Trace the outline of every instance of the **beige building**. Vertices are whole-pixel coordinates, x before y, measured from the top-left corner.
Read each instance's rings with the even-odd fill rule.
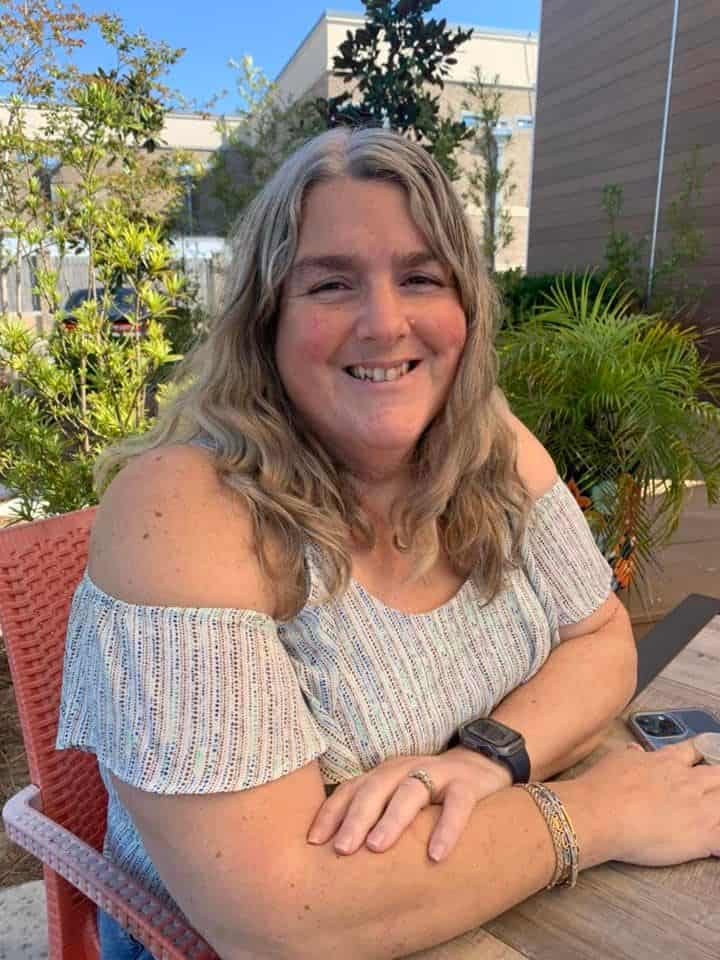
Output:
[[[500,144],[509,136],[508,148],[502,151],[503,163],[514,163],[512,177],[516,190],[508,204],[515,235],[510,246],[498,254],[496,265],[498,269],[526,265],[530,178],[535,110],[535,85],[538,43],[536,34],[485,30],[475,27],[472,38],[458,49],[456,56],[458,61],[449,75],[440,100],[444,110],[458,119],[472,119],[462,106],[467,97],[464,84],[472,80],[475,66],[489,82],[496,77],[503,96],[503,117],[498,130]],[[348,31],[353,31],[363,24],[363,16],[328,11],[323,13],[279,74],[276,81],[284,97],[294,99],[306,95],[330,97],[348,89],[340,78],[333,74],[333,58]],[[460,159],[461,167],[466,168],[478,160],[471,148],[465,148]],[[481,227],[480,210],[471,206],[469,211],[479,231]]]

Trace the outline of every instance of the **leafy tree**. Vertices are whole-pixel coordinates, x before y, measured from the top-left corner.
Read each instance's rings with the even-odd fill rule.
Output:
[[[229,65],[237,71],[236,88],[240,98],[238,110],[239,120],[234,119],[232,125],[224,119],[219,123],[225,145],[215,153],[207,178],[213,195],[221,202],[225,231],[229,230],[236,218],[286,158],[306,140],[327,128],[327,103],[319,98],[303,98],[292,100],[282,94],[276,84],[271,82],[249,55],[239,60],[231,60]]]
[[[85,15],[42,0],[32,6],[11,0],[0,24],[0,81],[7,92],[6,119],[0,130],[0,237],[6,237],[4,275],[14,271],[17,287],[15,317],[0,315],[0,477],[20,497],[20,518],[72,509],[94,502],[90,468],[97,452],[110,441],[147,428],[166,369],[177,359],[164,328],[189,301],[183,278],[174,271],[165,223],[177,192],[172,160],[157,157],[156,150],[170,99],[162,77],[182,52],[127,31],[117,17]],[[74,314],[74,323],[67,327],[60,306],[59,274],[62,259],[70,251],[86,255],[90,298]],[[94,25],[110,48],[116,64],[112,71],[79,72],[71,57]],[[30,332],[22,318],[20,269],[24,260],[33,265],[34,293],[52,327],[47,337]],[[109,317],[114,291],[121,285],[132,288],[131,336],[113,337]]]
[[[372,124],[391,127],[423,143],[452,179],[457,179],[459,172],[455,151],[470,134],[463,123],[441,115],[439,97],[450,69],[457,61],[454,55],[457,49],[472,36],[472,30],[447,30],[447,20],[425,19],[425,15],[437,4],[438,0],[364,0],[367,21],[354,32],[349,31],[334,59],[334,71],[352,88],[331,99],[327,107],[332,124]]]
[[[502,116],[502,106],[503,94],[499,87],[499,76],[495,77],[493,85],[486,83],[479,68],[475,67],[473,80],[465,85],[470,98],[462,103],[465,110],[474,114],[476,121],[470,133],[481,158],[466,174],[467,184],[464,194],[465,199],[482,209],[483,225],[483,248],[489,271],[494,272],[497,253],[509,246],[514,237],[514,229],[507,205],[518,186],[513,182],[514,161],[506,162],[501,165],[501,150],[496,131]],[[504,151],[509,145],[512,136],[504,136]]]

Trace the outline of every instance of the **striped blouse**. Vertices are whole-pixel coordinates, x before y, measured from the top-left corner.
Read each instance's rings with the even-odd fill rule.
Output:
[[[342,782],[394,756],[439,753],[462,721],[489,714],[507,694],[538,671],[558,641],[558,627],[587,617],[609,596],[612,576],[572,495],[560,479],[533,505],[520,567],[511,573],[505,588],[489,605],[470,578],[447,603],[428,613],[408,614],[389,608],[353,581],[342,597],[328,600],[323,593],[319,564],[312,548],[306,551],[308,594],[303,609],[291,621],[277,622],[266,615],[242,609],[192,608],[130,604],[106,594],[85,574],[74,596],[68,625],[57,749],[78,748],[96,754],[109,797],[105,853],[171,906],[172,902],[108,776],[108,771],[137,788],[157,793],[186,794],[238,791],[269,782],[317,759],[326,785]]]

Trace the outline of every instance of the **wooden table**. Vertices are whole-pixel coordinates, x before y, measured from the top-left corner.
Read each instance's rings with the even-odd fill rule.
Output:
[[[619,863],[606,864],[582,873],[575,890],[558,889],[539,893],[488,924],[437,947],[413,955],[414,960],[614,960],[720,960],[720,861],[706,860],[669,868],[642,868]],[[692,640],[633,702],[627,711],[702,706],[720,715],[720,614],[695,633]],[[624,723],[618,719],[594,759],[615,745],[633,740]],[[672,623],[665,625],[664,637],[672,639]]]

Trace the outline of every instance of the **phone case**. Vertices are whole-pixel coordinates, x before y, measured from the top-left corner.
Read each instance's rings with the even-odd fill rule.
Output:
[[[633,734],[647,750],[656,750],[668,745],[680,742],[705,732],[720,733],[720,719],[705,708],[690,708],[635,712],[629,717],[628,724]],[[646,717],[657,717],[662,716],[671,718],[682,726],[682,732],[674,736],[654,736],[648,733],[638,725],[637,718]]]

